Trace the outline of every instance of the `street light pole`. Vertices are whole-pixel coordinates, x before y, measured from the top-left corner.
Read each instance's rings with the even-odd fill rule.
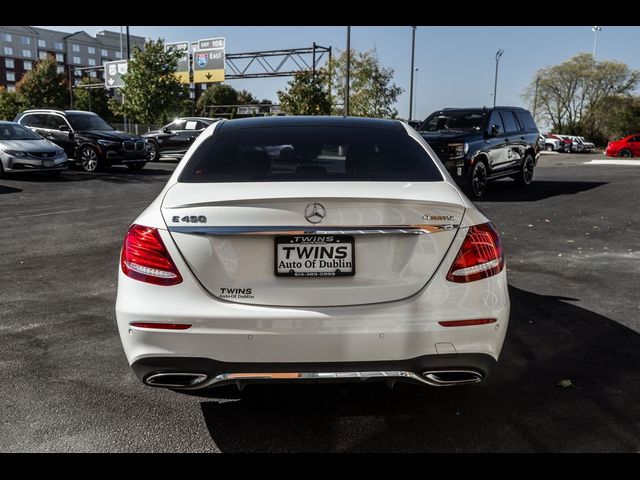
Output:
[[[411,70],[410,91],[409,120],[413,120],[413,108],[414,82],[414,70],[415,48],[415,40],[416,26],[412,26],[412,42],[411,65]]]
[[[497,85],[498,73],[498,69],[499,61],[504,51],[500,48],[496,54],[496,61],[495,78],[494,82],[493,103],[494,108],[496,105]]]
[[[535,122],[536,116],[537,104],[538,92],[539,82],[540,78],[536,76],[535,87],[534,101],[533,110],[533,118]]]
[[[592,30],[594,33],[594,37],[593,56],[592,56],[594,63],[596,60],[596,53],[597,37],[597,33],[603,29],[599,26],[592,26]]]
[[[345,116],[349,115],[350,78],[350,26],[347,26],[347,46],[346,69],[346,74],[345,97],[344,101],[345,105],[345,110],[344,112]]]
[[[417,108],[418,88],[418,75],[419,69],[417,66],[415,69],[415,96],[413,102],[414,100],[414,106],[413,110],[417,119],[419,119],[419,117],[417,112]]]

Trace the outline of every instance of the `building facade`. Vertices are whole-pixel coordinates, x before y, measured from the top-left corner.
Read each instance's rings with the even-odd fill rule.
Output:
[[[26,72],[33,69],[36,62],[49,56],[56,59],[58,72],[74,76],[74,84],[84,75],[95,78],[97,83],[104,81],[102,69],[90,70],[80,70],[84,67],[100,67],[105,62],[127,58],[126,49],[126,36],[113,31],[99,31],[94,37],[83,31],[71,33],[26,26],[0,26],[0,85],[11,91],[15,90],[16,85]],[[144,49],[144,37],[130,35],[130,43],[132,51],[135,46]]]

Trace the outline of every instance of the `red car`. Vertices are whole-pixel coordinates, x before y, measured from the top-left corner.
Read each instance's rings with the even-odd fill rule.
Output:
[[[640,157],[640,134],[635,134],[626,137],[620,140],[613,141],[608,144],[605,153],[607,156],[614,157]]]

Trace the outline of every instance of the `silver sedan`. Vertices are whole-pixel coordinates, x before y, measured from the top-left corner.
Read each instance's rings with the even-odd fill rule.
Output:
[[[41,172],[49,172],[54,175],[68,168],[67,163],[68,159],[64,150],[25,127],[15,122],[0,121],[0,176],[6,173]]]

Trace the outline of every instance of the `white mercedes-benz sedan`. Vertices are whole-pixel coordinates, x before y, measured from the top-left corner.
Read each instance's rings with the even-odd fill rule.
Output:
[[[177,389],[197,389],[232,383],[242,386],[249,382],[403,380],[435,386],[470,384],[486,378],[499,356],[506,333],[510,308],[504,257],[497,229],[459,190],[431,148],[416,131],[400,121],[344,117],[275,117],[220,121],[210,126],[196,139],[158,197],[130,226],[121,251],[116,309],[119,332],[126,356],[136,375],[147,385]],[[285,146],[289,155],[279,155]]]

